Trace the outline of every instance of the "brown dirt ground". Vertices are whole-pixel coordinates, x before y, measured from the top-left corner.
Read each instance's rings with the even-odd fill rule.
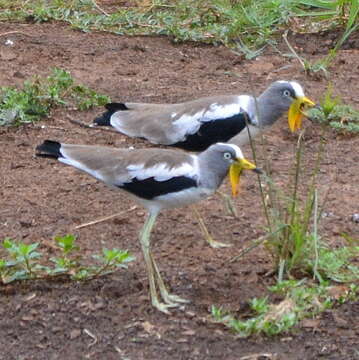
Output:
[[[43,252],[54,255],[53,236],[75,233],[86,256],[98,253],[102,247],[128,249],[137,256],[130,268],[90,282],[43,281],[11,284],[0,288],[0,359],[242,359],[358,359],[359,345],[359,307],[357,303],[350,303],[327,312],[312,321],[302,323],[293,333],[270,338],[258,336],[247,339],[239,339],[222,326],[211,321],[209,311],[212,304],[221,305],[239,316],[248,310],[246,303],[252,297],[264,295],[268,285],[274,283],[275,279],[264,275],[271,269],[271,260],[263,249],[249,253],[238,262],[228,263],[229,259],[261,235],[265,223],[255,176],[248,176],[243,180],[241,196],[235,201],[240,215],[237,220],[223,212],[221,201],[215,196],[199,205],[211,232],[217,240],[232,243],[233,248],[217,250],[209,248],[203,239],[191,212],[184,209],[169,211],[161,215],[153,234],[154,252],[165,277],[173,291],[192,301],[184,310],[173,310],[169,317],[153,309],[148,301],[147,280],[137,235],[144,221],[145,211],[139,208],[116,219],[74,231],[74,226],[94,219],[130,208],[133,204],[124,194],[110,190],[95,180],[66,166],[34,157],[34,147],[46,138],[67,142],[125,147],[132,145],[144,147],[149,145],[114,133],[85,129],[69,122],[69,117],[89,123],[102,109],[81,112],[58,109],[49,118],[35,125],[0,129],[0,216],[1,236],[31,242],[39,241]],[[208,95],[251,92],[253,87],[257,94],[275,79],[295,79],[304,84],[308,95],[317,101],[326,87],[326,79],[306,77],[297,62],[270,49],[256,60],[246,61],[226,48],[188,44],[175,45],[165,38],[138,37],[132,38],[99,33],[85,34],[58,24],[1,24],[0,38],[0,85],[21,85],[25,78],[35,74],[46,75],[53,66],[65,68],[80,82],[111,96],[113,100],[157,102],[175,102]],[[340,244],[342,232],[358,238],[359,225],[351,221],[351,215],[359,212],[358,171],[359,137],[339,135],[327,129],[323,135],[326,140],[326,148],[320,175],[322,190],[332,186],[325,209],[328,216],[323,219],[320,230],[326,240]],[[332,69],[332,80],[336,94],[340,94],[345,102],[359,108],[359,37],[356,33],[338,56]],[[291,168],[296,137],[289,134],[283,117],[267,135],[267,152],[272,161],[276,182],[285,185]],[[289,39],[309,60],[317,59],[330,47],[335,35],[298,36]],[[310,172],[322,132],[319,126],[306,121],[304,162]],[[3,45],[7,37],[14,41],[13,48]],[[2,36],[6,31],[21,31],[12,35]],[[222,190],[229,192],[228,184],[224,184]],[[250,154],[250,147],[244,147],[245,153]]]

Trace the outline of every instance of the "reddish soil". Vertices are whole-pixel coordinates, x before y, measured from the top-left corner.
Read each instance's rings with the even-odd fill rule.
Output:
[[[59,109],[53,112],[50,118],[34,125],[11,128],[0,127],[1,176],[0,189],[0,216],[1,236],[28,242],[41,242],[41,251],[51,256],[55,255],[53,236],[75,233],[85,255],[89,257],[103,247],[128,249],[136,255],[136,261],[130,264],[129,268],[90,282],[46,281],[15,283],[0,287],[0,359],[229,359],[359,359],[359,303],[350,303],[326,312],[315,319],[301,323],[293,333],[270,338],[260,336],[243,339],[238,338],[221,325],[212,322],[209,310],[212,304],[221,305],[239,316],[248,311],[247,301],[251,298],[265,295],[267,286],[275,282],[275,277],[265,276],[272,267],[271,259],[264,249],[256,249],[232,264],[227,261],[262,234],[265,222],[255,176],[247,175],[243,182],[241,195],[236,202],[240,218],[233,218],[225,213],[217,195],[198,205],[212,234],[217,240],[234,244],[232,248],[214,250],[205,243],[191,211],[178,209],[161,214],[153,235],[153,251],[165,278],[174,292],[192,300],[184,309],[173,310],[170,316],[158,312],[149,304],[147,279],[137,236],[144,221],[145,211],[139,208],[129,214],[125,211],[134,205],[125,194],[110,190],[92,178],[60,163],[34,157],[34,147],[45,139],[74,143],[145,147],[150,145],[115,133],[82,128],[69,122],[69,117],[89,123],[102,109],[97,108],[87,112]],[[10,31],[20,32],[0,37],[0,85],[21,85],[25,79],[35,74],[47,75],[52,67],[60,67],[70,71],[77,80],[119,101],[175,102],[208,95],[253,92],[258,93],[275,79],[295,79],[305,85],[307,95],[317,101],[326,87],[327,79],[309,77],[304,74],[296,60],[285,57],[270,49],[256,60],[246,61],[226,48],[188,44],[174,45],[166,38],[137,37],[133,38],[99,33],[85,34],[58,24],[2,24],[0,34]],[[359,225],[351,220],[352,215],[359,212],[359,197],[358,186],[359,137],[339,135],[328,129],[322,133],[320,126],[306,121],[305,151],[304,162],[310,174],[321,135],[327,141],[319,179],[323,193],[332,185],[324,211],[327,215],[320,224],[322,237],[332,243],[342,244],[341,232],[358,239]],[[336,94],[340,94],[345,102],[359,108],[359,65],[358,34],[354,34],[350,43],[339,54],[331,70],[331,78]],[[275,181],[285,185],[291,172],[296,136],[289,134],[284,116],[267,135],[267,153],[272,160]],[[297,36],[289,39],[308,60],[319,59],[332,43],[332,36]],[[124,210],[119,218],[75,231],[74,226]],[[14,41],[14,47],[4,46],[7,37]],[[249,146],[243,150],[251,159]],[[230,192],[226,182],[221,190]]]

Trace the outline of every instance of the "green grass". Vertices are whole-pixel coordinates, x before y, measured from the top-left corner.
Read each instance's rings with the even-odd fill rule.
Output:
[[[55,0],[51,1],[39,0],[28,1],[12,0],[0,0],[0,20],[46,22],[55,20],[68,23],[72,28],[87,32],[92,31],[107,31],[118,34],[137,35],[165,35],[170,36],[176,41],[197,41],[215,44],[224,44],[243,51],[249,55],[263,46],[274,42],[277,33],[291,26],[290,20],[299,16],[301,23],[318,24],[317,31],[339,27],[350,29],[357,24],[357,13],[358,7],[355,1],[341,0],[334,1],[328,0],[265,0],[261,1],[249,0],[234,1],[230,0],[180,0],[176,1],[164,0],[140,1],[134,2],[132,7],[116,7],[112,13],[106,13],[93,0]]]
[[[14,87],[0,87],[0,125],[18,125],[37,121],[45,117],[49,116],[51,109],[58,106],[76,108],[80,110],[84,110],[94,106],[99,106],[111,101],[108,97],[97,93],[93,90],[83,85],[76,84],[70,73],[62,69],[54,68],[49,76],[43,78],[36,76],[29,80],[25,81],[22,89],[18,89]]]
[[[280,296],[281,300],[271,304],[268,297],[252,299],[249,304],[251,311],[251,316],[244,319],[237,319],[221,307],[212,306],[211,311],[213,317],[215,321],[223,324],[241,337],[246,337],[257,334],[264,334],[268,336],[272,336],[289,332],[305,318],[314,318],[322,312],[333,307],[344,303],[348,301],[357,301],[359,294],[359,286],[354,284],[346,286],[334,286],[327,282],[322,284],[312,284],[307,280],[302,281],[291,280],[282,282],[269,288],[270,292]]]
[[[46,262],[51,262],[53,266],[44,265],[47,259],[43,259],[43,254],[38,250],[39,243],[26,244],[21,242],[17,242],[7,238],[3,242],[3,248],[6,250],[8,257],[0,259],[0,283],[6,284],[15,281],[41,279],[48,279],[59,275],[68,277],[73,280],[87,280],[102,276],[115,271],[119,268],[126,268],[128,263],[134,260],[134,257],[127,251],[116,249],[103,249],[102,255],[92,255],[98,264],[90,265],[86,265],[87,261],[81,253],[80,247],[76,245],[76,237],[73,235],[68,235],[61,237],[55,237],[56,244],[61,255],[57,257],[52,257]]]

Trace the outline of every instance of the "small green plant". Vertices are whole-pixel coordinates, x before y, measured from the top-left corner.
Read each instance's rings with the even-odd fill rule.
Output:
[[[308,117],[315,121],[331,127],[339,131],[343,131],[347,132],[358,133],[359,131],[359,111],[348,105],[342,103],[341,97],[333,95],[333,90],[331,84],[329,84],[320,102],[320,106],[312,109],[308,110]]]
[[[115,248],[111,250],[103,249],[103,254],[93,256],[99,263],[99,265],[84,265],[85,260],[82,256],[79,247],[75,244],[76,238],[74,235],[64,235],[66,236],[54,238],[62,256],[49,258],[54,266],[46,266],[40,263],[40,260],[44,261],[42,253],[36,251],[39,245],[38,243],[29,244],[19,243],[7,238],[3,242],[4,249],[8,252],[10,259],[0,259],[0,280],[4,284],[20,280],[40,279],[62,275],[67,276],[74,280],[86,280],[102,276],[113,272],[120,268],[127,268],[127,264],[135,259],[128,251],[119,250]]]
[[[22,243],[14,243],[11,239],[7,238],[3,241],[3,246],[9,254],[10,258],[9,260],[0,259],[0,274],[3,282],[11,282],[15,280],[21,280],[35,278],[37,272],[43,269],[41,265],[37,263],[37,259],[41,257],[40,253],[36,251],[39,245],[38,243],[29,244],[29,245]]]
[[[251,335],[263,333],[268,336],[289,332],[295,326],[304,318],[312,318],[337,304],[341,304],[347,301],[355,301],[358,299],[359,291],[358,285],[354,284],[344,287],[333,287],[327,281],[320,284],[307,284],[305,279],[300,281],[294,280],[290,280],[281,282],[276,285],[268,288],[270,291],[282,297],[281,301],[274,303],[269,303],[268,297],[262,298],[255,298],[250,301],[250,309],[252,310],[253,316],[243,320],[236,319],[226,311],[220,307],[212,306],[211,311],[213,317],[216,322],[222,323],[241,337],[247,337]]]
[[[33,122],[49,115],[51,109],[56,106],[70,106],[83,110],[87,109],[93,106],[103,105],[111,100],[107,96],[99,94],[83,85],[76,85],[69,72],[62,69],[54,68],[49,76],[42,78],[37,76],[30,80],[26,80],[22,90],[11,87],[4,87],[0,88],[0,125],[15,125]]]
[[[62,237],[58,236],[55,237],[55,241],[57,245],[60,249],[63,255],[59,257],[51,257],[50,261],[54,263],[55,267],[53,268],[47,268],[47,273],[51,275],[55,275],[59,274],[70,273],[72,276],[77,273],[78,269],[82,266],[80,266],[78,257],[71,255],[80,250],[80,248],[75,244],[76,236],[69,234]]]

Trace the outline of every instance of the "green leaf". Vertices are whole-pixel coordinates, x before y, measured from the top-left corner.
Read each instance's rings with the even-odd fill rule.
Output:
[[[57,244],[62,250],[66,255],[74,251],[76,251],[80,249],[79,247],[75,245],[76,237],[77,236],[70,234],[68,234],[62,237],[56,235],[55,240]]]

